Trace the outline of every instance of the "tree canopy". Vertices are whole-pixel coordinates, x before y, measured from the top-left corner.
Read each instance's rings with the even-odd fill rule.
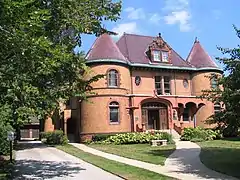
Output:
[[[218,83],[217,88],[209,90],[204,91],[203,96],[208,98],[210,100],[215,103],[223,103],[224,107],[221,111],[212,116],[209,123],[218,123],[224,130],[224,136],[236,136],[238,129],[240,126],[240,47],[239,45],[235,48],[225,48],[217,47],[223,53],[224,57],[220,58],[220,57],[216,59],[224,65],[224,71],[229,74],[221,76],[214,75],[209,78],[216,78]],[[238,38],[240,38],[240,30],[234,26],[236,33]]]
[[[92,77],[89,79],[84,79],[84,73],[88,71],[87,67],[84,60],[84,56],[83,52],[76,54],[73,51],[74,47],[81,46],[81,34],[93,34],[97,36],[108,31],[102,28],[102,21],[115,21],[119,19],[121,8],[121,2],[109,0],[13,0],[0,1],[0,107],[10,107],[9,116],[12,124],[15,128],[29,120],[32,115],[41,119],[55,109],[58,105],[59,101],[66,100],[70,97],[77,96],[85,100],[87,91],[91,89],[91,83],[102,77],[101,75]]]

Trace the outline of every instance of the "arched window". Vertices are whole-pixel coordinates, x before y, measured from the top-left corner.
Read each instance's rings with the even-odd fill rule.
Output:
[[[108,73],[108,87],[118,87],[119,83],[119,75],[117,70],[111,69],[113,70],[109,70]]]
[[[214,112],[215,114],[221,111],[221,104],[219,103],[215,103],[214,106]]]
[[[117,102],[111,102],[109,105],[110,119],[110,123],[119,123],[119,103]]]

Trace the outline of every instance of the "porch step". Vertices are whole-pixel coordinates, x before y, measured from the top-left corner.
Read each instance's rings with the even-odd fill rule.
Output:
[[[177,133],[178,132],[173,129],[166,129],[164,130],[160,130],[158,131],[166,132],[172,135],[173,137],[173,139],[180,139],[181,136]]]

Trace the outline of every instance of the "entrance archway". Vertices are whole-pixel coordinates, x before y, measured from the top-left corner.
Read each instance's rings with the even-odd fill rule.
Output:
[[[169,129],[168,114],[168,106],[160,102],[145,102],[147,103],[143,103],[141,107],[142,109],[142,122],[144,126],[145,124],[145,129],[153,129],[158,130]]]

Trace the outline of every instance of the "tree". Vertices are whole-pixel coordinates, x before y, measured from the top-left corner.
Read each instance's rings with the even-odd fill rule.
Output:
[[[11,124],[17,129],[28,120],[32,116],[42,119],[56,108],[61,100],[66,101],[69,97],[78,96],[82,99],[86,99],[86,92],[91,90],[91,83],[98,80],[102,75],[95,76],[85,80],[84,74],[88,71],[85,61],[83,52],[74,55],[73,50],[75,46],[81,46],[81,34],[85,33],[98,35],[108,31],[102,28],[102,21],[115,21],[119,18],[121,7],[121,2],[113,2],[110,0],[46,0],[5,0],[0,2],[0,106],[7,104],[11,109],[11,119],[15,119]]]
[[[219,86],[215,89],[207,90],[203,92],[203,97],[206,97],[213,102],[216,103],[222,102],[225,107],[221,112],[217,113],[210,118],[210,123],[216,123],[224,129],[224,136],[236,136],[240,125],[240,45],[236,48],[225,48],[217,47],[223,53],[224,57],[222,58],[217,58],[224,66],[224,70],[228,72],[229,74],[221,77],[214,75],[209,78],[216,78]],[[234,26],[236,33],[238,38],[240,38],[240,30]]]

